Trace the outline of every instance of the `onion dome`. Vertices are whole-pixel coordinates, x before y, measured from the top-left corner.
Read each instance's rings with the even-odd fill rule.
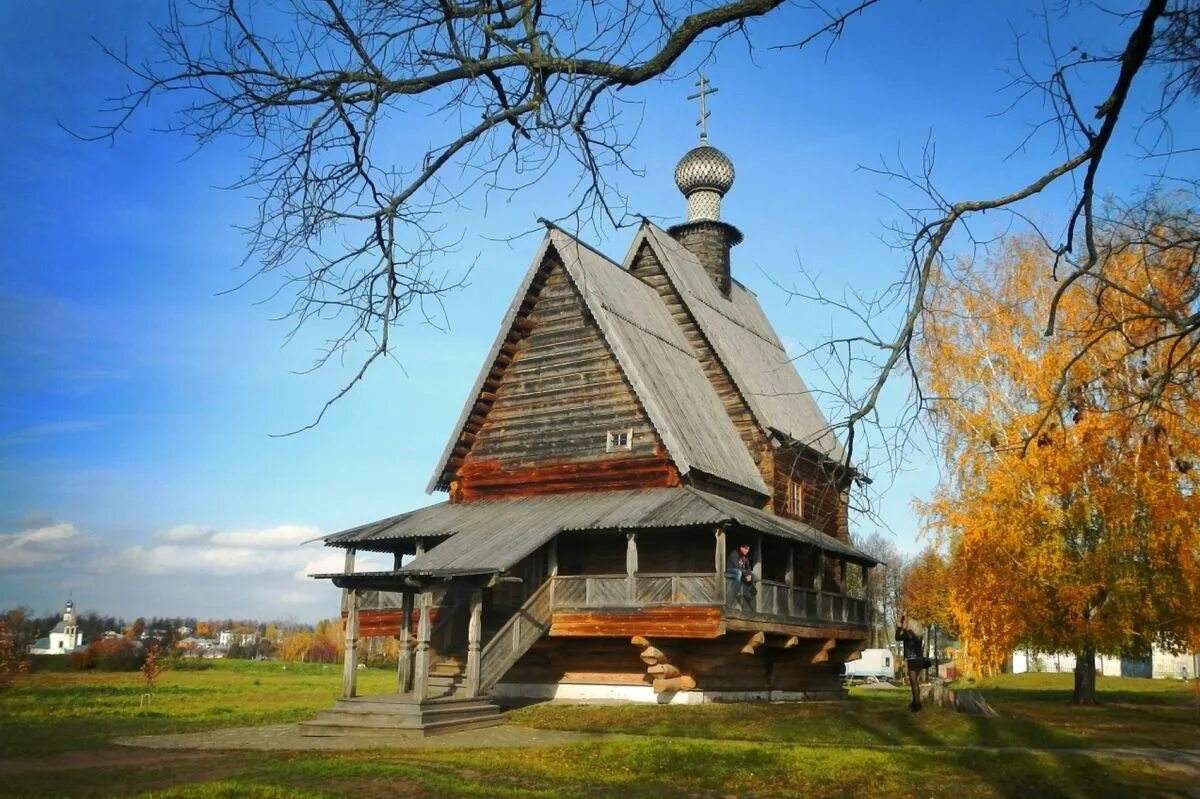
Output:
[[[723,152],[707,144],[702,144],[686,153],[679,162],[675,170],[675,182],[682,193],[686,196],[697,190],[706,189],[718,192],[723,196],[731,187],[735,178],[735,171],[731,161]]]

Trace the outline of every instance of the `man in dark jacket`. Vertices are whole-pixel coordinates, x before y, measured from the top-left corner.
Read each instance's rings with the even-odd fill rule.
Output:
[[[923,652],[923,640],[917,631],[921,629],[919,622],[915,620],[909,620],[906,614],[902,613],[899,624],[895,633],[895,640],[902,644],[903,657],[906,663],[912,698],[909,707],[914,712],[921,710],[922,706],[920,700],[919,677],[921,672],[928,667],[929,663]]]
[[[744,542],[728,554],[726,576],[729,582],[727,600],[728,604],[733,605],[737,604],[737,599],[741,599],[743,604],[750,605],[755,593],[754,574],[749,556],[751,549],[750,545]]]

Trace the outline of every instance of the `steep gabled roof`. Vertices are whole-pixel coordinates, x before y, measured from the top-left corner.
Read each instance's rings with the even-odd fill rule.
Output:
[[[649,244],[703,334],[726,368],[760,426],[766,431],[776,431],[834,461],[845,462],[845,452],[800,376],[754,295],[738,283],[733,282],[730,297],[723,297],[696,257],[668,234],[650,222],[645,222],[625,258],[624,269],[629,270],[642,244]]]
[[[516,295],[427,489],[431,491],[448,488],[450,458],[526,295],[552,248],[558,255],[663,444],[668,455],[682,476],[695,470],[766,496],[770,494],[747,450],[703,372],[702,367],[655,290],[592,249],[558,229],[550,229]]]

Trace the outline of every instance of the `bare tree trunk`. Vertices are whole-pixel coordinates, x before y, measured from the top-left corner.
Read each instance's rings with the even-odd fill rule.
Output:
[[[1098,705],[1095,692],[1096,678],[1095,666],[1096,650],[1095,646],[1089,644],[1080,651],[1076,652],[1076,662],[1074,672],[1074,689],[1071,703],[1077,705]]]

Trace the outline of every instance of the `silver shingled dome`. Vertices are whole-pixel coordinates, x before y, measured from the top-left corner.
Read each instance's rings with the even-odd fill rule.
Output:
[[[686,196],[697,190],[706,189],[725,194],[732,186],[735,176],[734,168],[729,158],[721,151],[705,143],[686,153],[679,162],[675,171],[675,182],[682,193]]]

